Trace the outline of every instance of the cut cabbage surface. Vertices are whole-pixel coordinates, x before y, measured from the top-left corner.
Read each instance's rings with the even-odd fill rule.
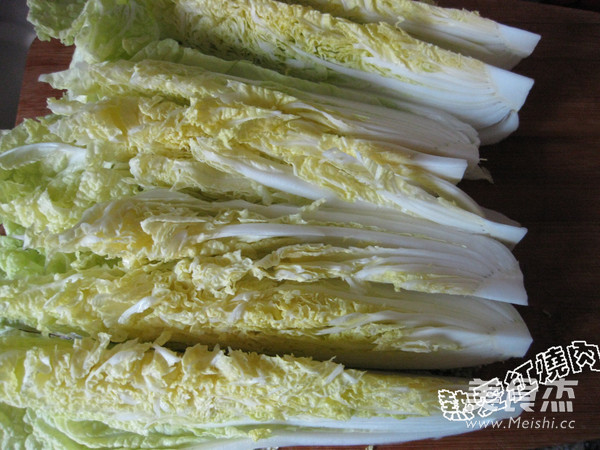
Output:
[[[523,59],[531,55],[540,39],[540,35],[516,27],[505,25],[484,17],[475,11],[437,6],[434,2],[407,0],[283,0],[288,3],[298,3],[316,8],[320,11],[361,23],[385,22],[400,28],[416,38],[465,55],[473,57],[495,66],[511,69]]]
[[[478,140],[454,121],[436,120],[409,109],[403,110],[368,104],[359,101],[295,89],[271,83],[261,83],[227,74],[209,71],[201,67],[151,59],[146,59],[136,62],[124,60],[92,64],[80,63],[66,71],[46,75],[41,78],[57,89],[64,89],[68,97],[81,102],[94,102],[104,98],[119,95],[161,96],[188,105],[191,98],[198,99],[219,98],[225,104],[239,103],[249,107],[248,115],[252,114],[251,107],[260,111],[276,111],[280,114],[304,122],[312,128],[307,134],[317,132],[347,137],[355,142],[369,142],[381,153],[397,153],[399,158],[404,154],[404,161],[424,168],[443,177],[453,180],[461,180],[467,164],[471,178],[482,170],[477,167],[479,163]]]
[[[442,416],[438,399],[438,389],[468,389],[468,384],[458,379],[357,371],[332,362],[318,362],[308,358],[270,357],[254,353],[213,349],[198,345],[177,353],[161,345],[161,341],[146,343],[130,341],[110,346],[106,335],[97,340],[85,339],[68,340],[8,331],[0,339],[3,362],[0,368],[0,400],[9,407],[13,416],[37,417],[47,432],[68,442],[82,437],[82,443],[99,443],[130,447],[177,448],[193,444],[206,448],[225,448],[244,449],[278,445],[350,445],[387,443],[455,434],[467,431],[466,423],[448,420]],[[497,419],[519,415],[519,410],[511,412],[499,411],[489,416]]]
[[[450,231],[446,228],[416,221],[396,215],[388,220],[341,210],[316,210],[274,205],[270,208],[239,201],[222,203],[204,201],[185,194],[164,190],[153,190],[136,196],[98,204],[87,210],[77,225],[60,233],[24,233],[26,247],[65,252],[90,251],[102,256],[122,258],[129,266],[148,261],[170,261],[185,257],[204,256],[218,256],[237,251],[254,260],[253,269],[270,278],[313,281],[330,278],[346,278],[356,281],[371,281],[391,284],[400,289],[468,295],[521,304],[526,302],[523,278],[518,263],[508,248],[493,239]],[[250,269],[244,265],[231,264],[225,270],[243,274]]]
[[[293,354],[323,360],[333,359],[352,367],[383,369],[441,369],[472,366],[523,356],[532,341],[527,329],[516,310],[511,305],[471,297],[442,294],[423,294],[406,290],[395,291],[391,287],[374,283],[349,283],[341,280],[297,281],[278,281],[266,276],[238,251],[218,257],[193,257],[165,263],[149,263],[127,268],[117,260],[95,258],[93,266],[88,256],[76,258],[69,254],[54,254],[43,271],[45,256],[31,250],[19,249],[13,246],[2,249],[0,262],[6,278],[0,285],[0,316],[12,323],[21,323],[45,333],[96,337],[103,333],[118,342],[129,339],[154,340],[167,331],[172,345],[182,347],[203,343],[274,355]],[[16,273],[12,270],[18,254],[21,270]],[[298,269],[303,262],[293,264]]]
[[[191,97],[188,105],[159,96],[124,95],[87,103],[70,100],[56,100],[50,103],[56,115],[45,118],[35,126],[25,124],[2,138],[0,148],[8,148],[0,157],[0,166],[13,173],[28,170],[41,170],[39,161],[30,169],[23,167],[34,161],[33,156],[54,153],[63,166],[72,157],[66,172],[59,176],[55,167],[50,169],[61,178],[75,166],[78,171],[87,170],[85,153],[91,153],[93,171],[107,174],[111,180],[80,195],[91,195],[98,190],[114,189],[114,193],[135,188],[118,178],[127,174],[107,169],[128,169],[144,183],[143,178],[153,179],[164,187],[195,188],[214,193],[238,191],[244,197],[264,201],[310,202],[324,199],[333,204],[371,210],[393,210],[471,233],[489,235],[510,245],[520,241],[527,231],[513,222],[488,218],[489,214],[453,183],[429,171],[427,166],[436,156],[396,152],[378,142],[326,132],[309,119],[266,107],[258,107],[211,97]],[[11,180],[10,191],[19,196],[17,185]],[[174,168],[176,172],[155,170],[160,166]],[[26,142],[19,147],[9,148],[17,142]],[[42,189],[34,183],[26,189]],[[99,153],[109,159],[101,162]],[[211,175],[222,184],[210,181]],[[91,175],[99,181],[99,173]],[[234,181],[240,179],[239,190]]]

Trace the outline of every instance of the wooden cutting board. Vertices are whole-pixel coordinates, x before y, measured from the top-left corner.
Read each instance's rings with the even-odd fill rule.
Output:
[[[464,182],[460,185],[483,206],[497,210],[520,222],[529,229],[529,233],[514,251],[523,268],[530,306],[519,308],[534,338],[534,343],[525,358],[492,365],[476,372],[481,379],[502,378],[510,370],[554,346],[564,348],[576,339],[600,345],[600,72],[600,14],[519,0],[439,0],[440,5],[477,10],[484,16],[541,34],[542,38],[534,54],[516,67],[515,71],[535,79],[536,83],[521,113],[521,125],[516,133],[499,144],[481,150],[495,179],[494,185],[484,182]],[[379,450],[398,448],[537,448],[551,445],[600,439],[600,374],[585,368],[580,374],[566,377],[579,383],[573,390],[572,412],[552,412],[549,407],[544,411],[541,390],[531,413],[524,413],[523,420],[531,420],[532,428],[512,426],[498,429],[490,428],[436,441],[423,441],[395,446],[377,446]],[[29,53],[17,122],[46,113],[45,98],[61,94],[36,81],[39,74],[63,69],[68,65],[72,50],[57,43],[35,41]],[[568,429],[557,429],[563,421],[574,427]]]

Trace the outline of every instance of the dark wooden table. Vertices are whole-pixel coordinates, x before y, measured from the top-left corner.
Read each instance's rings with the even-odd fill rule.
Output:
[[[530,231],[514,251],[524,270],[530,306],[519,308],[533,335],[534,343],[524,359],[488,366],[477,372],[481,378],[503,377],[506,372],[553,346],[565,347],[575,339],[600,344],[600,120],[600,13],[516,0],[439,0],[440,5],[478,10],[484,16],[541,34],[542,38],[534,54],[516,67],[514,71],[534,78],[536,82],[521,115],[521,125],[516,133],[501,143],[481,149],[496,183],[464,182],[460,185],[482,205],[502,212],[527,227]],[[379,450],[398,448],[530,448],[600,439],[600,373],[584,370],[580,375],[567,377],[577,381],[572,412],[540,412],[541,399],[537,400],[533,412],[524,414],[524,419],[540,420],[573,421],[573,429],[488,429],[435,441],[423,441],[395,446],[377,446]],[[71,50],[55,42],[45,43],[35,41],[29,54],[17,122],[46,113],[45,98],[58,94],[36,80],[39,74],[63,69],[70,62]]]

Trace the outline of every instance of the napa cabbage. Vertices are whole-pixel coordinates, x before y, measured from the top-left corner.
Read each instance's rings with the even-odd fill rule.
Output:
[[[418,291],[469,295],[522,304],[526,302],[523,278],[518,263],[508,248],[494,239],[462,233],[397,214],[373,219],[371,214],[348,210],[329,209],[313,212],[314,208],[289,207],[274,205],[266,207],[242,201],[210,202],[181,193],[163,190],[151,190],[138,195],[95,205],[86,211],[77,225],[59,233],[25,233],[25,246],[67,252],[90,251],[102,256],[122,258],[129,266],[148,261],[168,261],[200,255],[215,256],[239,250],[256,260],[254,270],[273,279],[313,281],[330,278],[345,278],[357,281],[371,281],[391,284],[398,288]],[[248,269],[241,265],[242,273]]]
[[[54,88],[65,90],[67,96],[81,102],[94,102],[106,97],[128,95],[160,96],[189,105],[189,98],[202,99],[217,97],[227,104],[238,102],[248,106],[278,111],[283,115],[294,116],[307,122],[312,128],[311,132],[344,136],[360,142],[367,141],[381,153],[395,153],[410,164],[417,165],[448,179],[459,181],[468,165],[468,176],[474,177],[482,170],[478,168],[479,158],[477,141],[454,123],[435,119],[410,110],[394,109],[326,95],[264,83],[260,84],[231,75],[207,70],[202,67],[151,59],[145,59],[135,62],[123,60],[93,64],[79,63],[68,70],[42,76],[42,80],[50,83]]]
[[[408,290],[397,290],[376,283],[323,280],[312,282],[305,279],[281,281],[264,276],[249,257],[236,250],[218,257],[189,257],[167,262],[154,262],[128,267],[117,261],[102,261],[98,257],[95,265],[34,273],[27,277],[12,278],[0,284],[0,316],[12,323],[20,323],[45,333],[96,337],[103,333],[118,342],[133,338],[151,342],[167,331],[173,344],[184,347],[201,343],[212,346],[216,341],[222,346],[268,354],[293,354],[323,360],[332,359],[353,367],[398,369],[415,368],[424,369],[466,367],[522,356],[530,345],[531,338],[520,316],[511,305],[463,296],[443,294],[422,294]],[[21,249],[22,258],[38,263],[45,258],[32,250]],[[301,267],[305,261],[297,259],[279,267]],[[298,246],[298,252],[309,246]],[[67,253],[62,259],[73,257]]]
[[[513,132],[518,126],[518,113],[534,83],[531,79],[437,47],[416,39],[387,23],[359,24],[325,14],[301,5],[289,5],[271,0],[217,2],[213,0],[187,0],[150,2],[141,0],[124,3],[114,0],[96,0],[85,3],[79,15],[68,28],[62,22],[51,35],[52,24],[44,20],[42,0],[33,0],[40,3],[31,16],[32,22],[50,35],[75,44],[80,51],[78,58],[101,60],[125,58],[154,41],[172,38],[187,46],[228,59],[248,59],[266,67],[311,80],[331,82],[340,86],[369,91],[381,96],[435,108],[451,114],[475,127],[487,142],[498,141]]]
[[[204,448],[231,448],[242,449],[289,445],[351,445],[399,442],[417,438],[438,437],[467,431],[464,422],[449,421],[442,416],[438,399],[438,389],[468,389],[468,383],[459,379],[370,372],[348,369],[340,364],[290,356],[275,357],[196,345],[178,353],[164,346],[162,340],[144,343],[133,341],[110,345],[108,338],[66,340],[10,330],[0,336],[0,350],[4,358],[0,369],[0,401],[14,408],[33,410],[38,417],[53,415],[46,423],[57,426],[56,430],[77,434],[77,427],[57,427],[74,423],[89,430],[87,441],[98,431],[99,438],[112,436],[119,445],[150,443],[157,434],[160,438],[153,444],[177,446],[179,437]],[[501,410],[491,414],[494,419],[518,415],[520,411],[507,412]],[[107,428],[117,431],[107,436]]]
[[[264,0],[29,0],[30,19],[40,39],[56,39],[76,47],[69,70],[41,77],[65,95],[48,103],[52,113],[0,133],[0,440],[5,447],[67,449],[86,447],[247,449],[295,445],[376,445],[469,432],[464,424],[442,416],[439,389],[468,390],[467,380],[386,372],[381,369],[448,369],[523,357],[532,339],[514,304],[527,304],[523,275],[510,247],[524,237],[525,228],[480,206],[456,185],[464,177],[487,177],[479,165],[478,145],[497,141],[513,131],[533,80],[425,42],[386,22],[360,24],[303,6]],[[520,410],[496,411],[488,421],[517,416]]]
[[[531,55],[540,39],[539,35],[526,30],[503,24],[482,16],[475,11],[443,7],[429,1],[399,0],[283,0],[289,3],[300,3],[334,15],[346,18],[359,23],[385,22],[400,28],[418,39],[436,44],[441,47],[473,57],[495,66],[511,69],[523,59]]]
[[[265,107],[251,106],[237,102],[229,103],[217,98],[191,98],[188,105],[156,95],[151,97],[136,96],[109,97],[90,104],[65,99],[51,102],[52,111],[66,118],[50,125],[51,131],[69,145],[88,146],[100,141],[126,146],[129,152],[157,154],[199,162],[217,171],[238,176],[247,186],[263,186],[265,191],[278,193],[283,198],[302,198],[313,201],[324,199],[334,204],[352,204],[359,209],[380,208],[394,210],[473,233],[489,235],[510,244],[520,241],[527,231],[514,223],[488,218],[488,213],[453,183],[419,166],[426,163],[416,158],[385,150],[378,150],[373,142],[331,133],[318,132],[315,124],[296,115]]]

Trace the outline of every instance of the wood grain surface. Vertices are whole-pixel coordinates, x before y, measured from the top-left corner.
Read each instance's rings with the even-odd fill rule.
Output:
[[[495,182],[462,182],[461,187],[485,207],[497,210],[520,222],[530,230],[514,251],[522,266],[529,297],[529,306],[519,308],[534,338],[534,343],[525,358],[487,366],[477,371],[477,376],[486,379],[496,376],[503,378],[506,372],[553,346],[565,346],[577,339],[600,345],[600,152],[600,13],[516,0],[439,0],[440,5],[477,10],[484,16],[541,34],[542,38],[534,54],[516,67],[515,71],[535,79],[535,85],[521,113],[521,123],[517,132],[501,143],[481,149]],[[440,440],[423,441],[394,446],[377,446],[377,450],[431,448],[471,449],[480,448],[502,448],[527,449],[590,440],[600,439],[600,373],[584,370],[580,375],[567,377],[578,382],[572,412],[541,412],[541,398],[536,399],[534,412],[524,414],[523,419],[573,420],[573,429],[523,428],[486,429]],[[57,43],[35,41],[30,51],[21,97],[17,122],[46,113],[46,98],[61,94],[36,81],[39,74],[60,70],[68,65],[72,50]]]

